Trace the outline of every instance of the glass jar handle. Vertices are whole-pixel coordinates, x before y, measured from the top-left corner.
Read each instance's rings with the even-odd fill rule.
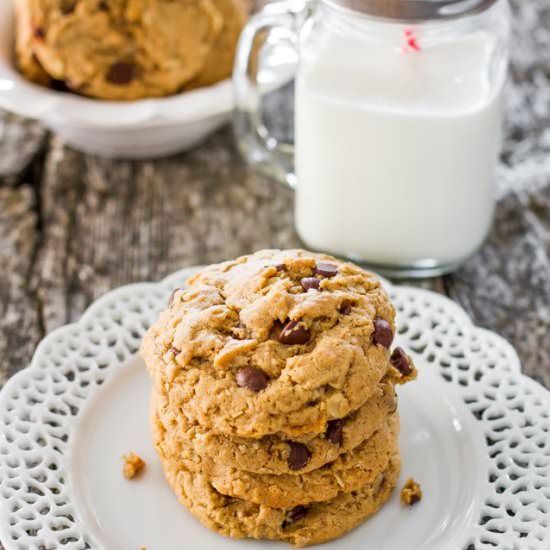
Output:
[[[295,51],[299,27],[303,21],[304,9],[302,4],[302,10],[293,10],[286,1],[269,4],[250,19],[241,34],[236,56],[233,78],[235,101],[234,128],[240,151],[246,160],[260,172],[287,184],[291,187],[295,187],[295,178],[293,166],[293,145],[280,142],[269,131],[264,122],[261,110],[261,97],[258,80],[260,55],[256,43],[260,36],[275,49],[284,44],[290,45]]]

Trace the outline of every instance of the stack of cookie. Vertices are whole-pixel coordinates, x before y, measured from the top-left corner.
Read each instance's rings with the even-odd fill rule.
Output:
[[[284,540],[302,546],[334,539],[350,530],[379,509],[389,497],[397,481],[400,465],[398,442],[399,421],[394,386],[414,378],[416,372],[408,356],[399,348],[391,349],[394,332],[394,309],[377,279],[352,264],[300,250],[290,251],[264,251],[205,269],[188,280],[187,289],[173,292],[168,308],[146,334],[141,351],[153,379],[152,416],[155,443],[168,480],[183,504],[207,526],[227,536]]]
[[[46,86],[59,87],[84,95],[107,100],[129,100],[170,95],[181,91],[210,85],[230,76],[239,34],[246,21],[250,7],[250,0],[208,0],[186,1],[160,0],[14,0],[17,15],[16,38],[16,56],[19,69],[29,80]]]

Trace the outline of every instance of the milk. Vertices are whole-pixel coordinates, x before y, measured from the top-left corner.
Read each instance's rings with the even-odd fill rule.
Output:
[[[379,40],[362,49],[358,57],[356,37],[332,36],[315,45],[313,56],[304,49],[296,82],[295,160],[297,181],[296,220],[298,233],[308,246],[382,265],[442,265],[460,262],[480,246],[489,229],[493,211],[493,179],[499,144],[503,75],[497,86],[489,83],[486,74],[495,43],[481,32],[430,48],[428,43],[422,51],[411,51],[389,41]]]

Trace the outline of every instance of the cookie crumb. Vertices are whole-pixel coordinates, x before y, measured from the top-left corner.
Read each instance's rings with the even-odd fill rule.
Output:
[[[123,473],[124,477],[129,480],[134,478],[142,472],[146,465],[143,459],[133,452],[131,452],[127,455],[122,456],[124,460]]]
[[[409,478],[406,482],[401,491],[401,501],[402,505],[408,506],[412,506],[421,500],[423,495],[421,487],[413,478]]]

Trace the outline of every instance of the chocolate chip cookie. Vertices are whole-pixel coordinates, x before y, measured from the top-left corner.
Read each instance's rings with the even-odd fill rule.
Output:
[[[238,35],[246,19],[245,0],[75,0],[16,0],[18,17],[17,53],[21,70],[34,80],[41,80],[43,84],[47,78],[63,81],[70,90],[97,98],[115,100],[130,100],[174,94],[187,86],[195,79],[197,87],[228,76]]]
[[[398,419],[395,385],[413,380],[417,373],[411,358],[403,349],[394,346],[395,312],[378,279],[350,263],[301,250],[268,250],[203,269],[188,280],[185,288],[173,291],[166,309],[145,336],[140,350],[153,380],[151,415],[155,445],[169,483],[183,503],[207,526],[229,536],[283,540],[301,546],[330,540],[343,534],[377,511],[392,493],[399,472]]]
[[[53,83],[51,78],[40,64],[34,52],[33,43],[38,37],[35,36],[36,32],[31,23],[30,10],[29,12],[30,5],[27,1],[16,0],[18,8],[16,12],[16,58],[18,69],[28,80],[44,86],[49,86]]]
[[[223,494],[247,500],[251,502],[277,508],[290,508],[307,503],[326,501],[333,499],[341,492],[350,493],[374,481],[377,476],[387,468],[392,457],[397,453],[398,415],[394,413],[375,434],[355,448],[341,455],[334,461],[307,473],[302,473],[304,467],[310,460],[311,452],[305,444],[292,443],[290,449],[292,474],[261,474],[251,473],[241,469],[220,465],[215,456],[208,458],[198,456],[194,451],[192,445],[178,435],[177,429],[161,425],[157,417],[157,432],[164,431],[162,441],[157,442],[157,451],[172,462],[180,462],[185,469],[191,472],[204,474],[215,489]]]
[[[190,279],[185,290],[174,292],[170,306],[146,334],[141,350],[158,392],[167,394],[171,407],[181,410],[188,418],[215,433],[257,438],[280,432],[292,436],[308,433],[325,433],[330,421],[343,418],[360,408],[373,394],[390,367],[390,347],[394,331],[394,310],[378,279],[355,266],[329,257],[298,250],[294,251],[265,251],[205,269]],[[317,279],[319,288],[308,288],[305,279]]]
[[[206,475],[189,471],[179,462],[171,460],[159,454],[167,480],[182,503],[208,527],[222,534],[236,538],[251,538],[287,541],[299,547],[328,541],[339,537],[357,526],[366,519],[380,509],[389,497],[395,486],[399,475],[400,463],[398,455],[393,456],[386,470],[382,472],[370,483],[350,493],[341,492],[331,500],[296,506],[292,508],[276,508],[225,495],[214,488]],[[162,434],[155,433],[156,441],[162,440]]]
[[[223,20],[223,26],[208,55],[203,67],[195,78],[190,81],[184,88],[192,89],[210,85],[230,77],[232,73],[235,54],[239,36],[251,10],[250,2],[246,0],[216,0],[216,7],[221,13]]]
[[[306,445],[309,455],[309,460],[299,473],[303,474],[315,470],[336,459],[342,454],[355,448],[375,433],[397,409],[397,402],[393,383],[388,380],[381,383],[372,397],[359,409],[346,418],[334,420],[329,423],[324,434],[304,434],[290,439],[282,434],[269,435],[259,439],[251,439],[215,434],[204,428],[199,424],[189,421],[186,416],[172,410],[165,395],[154,394],[153,409],[166,429],[177,432],[177,436],[193,446],[194,453],[206,460],[214,456],[217,464],[260,474],[286,474],[296,472],[291,462],[291,450],[297,444]]]

